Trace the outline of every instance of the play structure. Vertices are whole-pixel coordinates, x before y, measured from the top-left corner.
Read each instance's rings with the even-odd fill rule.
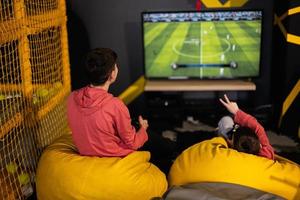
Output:
[[[37,163],[40,156],[45,146],[49,145],[56,138],[66,131],[67,125],[65,118],[65,98],[68,94],[70,90],[70,80],[67,39],[65,1],[61,0],[29,1],[22,1],[10,0],[0,2],[0,112],[0,156],[1,160],[0,165],[0,199],[24,199],[32,194],[34,190],[34,180]]]

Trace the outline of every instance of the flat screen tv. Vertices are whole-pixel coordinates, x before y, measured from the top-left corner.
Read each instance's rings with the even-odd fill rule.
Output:
[[[144,67],[145,77],[149,79],[238,79],[258,77],[260,74],[260,68],[262,33],[262,26],[263,12],[260,10],[215,10],[211,11],[193,11],[171,12],[142,12],[143,39],[144,59]]]

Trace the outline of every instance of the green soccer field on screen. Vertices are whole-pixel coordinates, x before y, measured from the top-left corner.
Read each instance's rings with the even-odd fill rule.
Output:
[[[261,39],[261,20],[221,20],[223,21],[216,20],[214,21],[186,21],[148,22],[144,22],[144,41],[145,71],[146,77],[161,78],[175,77],[204,78],[214,78],[254,77],[259,75]]]

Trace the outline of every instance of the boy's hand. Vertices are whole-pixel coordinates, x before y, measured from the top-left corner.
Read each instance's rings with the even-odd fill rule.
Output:
[[[147,129],[149,125],[148,126],[148,121],[147,120],[142,118],[142,116],[138,116],[140,117],[138,118],[140,126],[144,128],[146,131]]]
[[[225,93],[224,98],[226,100],[221,99],[221,98],[219,99],[221,103],[225,106],[228,111],[234,115],[236,114],[239,109],[239,108],[236,102],[231,102],[228,98],[226,94]]]

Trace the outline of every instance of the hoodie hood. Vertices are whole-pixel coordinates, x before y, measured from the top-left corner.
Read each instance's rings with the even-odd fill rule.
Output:
[[[107,102],[113,98],[113,95],[109,93],[105,90],[104,89],[87,86],[77,91],[73,92],[73,99],[76,106],[79,110],[81,112],[85,114],[86,115],[90,115],[97,111]]]

